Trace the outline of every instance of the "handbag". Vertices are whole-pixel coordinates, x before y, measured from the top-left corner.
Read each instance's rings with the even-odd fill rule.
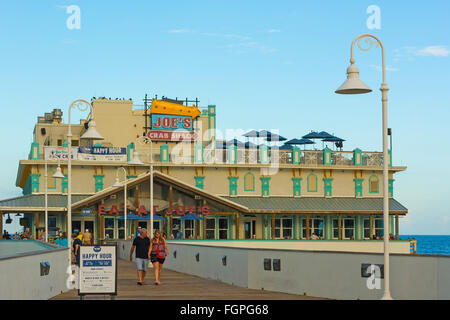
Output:
[[[159,259],[165,259],[165,252],[164,250],[164,255],[161,255],[160,253],[160,249],[159,251],[160,247],[160,245],[158,242],[157,252],[156,257]]]

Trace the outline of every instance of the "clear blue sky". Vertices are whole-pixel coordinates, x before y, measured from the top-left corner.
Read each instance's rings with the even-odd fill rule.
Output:
[[[371,94],[356,96],[338,96],[333,92],[345,79],[351,41],[360,33],[372,32],[381,38],[386,48],[389,92],[389,127],[393,128],[393,164],[409,166],[407,171],[396,175],[394,187],[395,197],[409,209],[408,217],[401,220],[401,234],[450,234],[449,144],[450,90],[450,1],[444,1],[216,1],[35,1],[5,1],[0,4],[1,65],[0,80],[2,120],[0,128],[2,157],[0,171],[0,199],[22,194],[14,185],[19,160],[27,157],[36,118],[58,106],[66,113],[68,104],[75,99],[97,96],[132,98],[139,103],[145,93],[179,97],[200,98],[201,105],[217,104],[218,128],[279,129],[282,135],[290,138],[299,137],[312,130],[325,130],[345,139],[344,149],[381,150],[380,51],[373,49],[368,52],[356,51],[356,63],[360,69],[361,79],[375,91]],[[81,29],[69,30],[66,25],[68,17],[65,6],[78,5],[81,10]],[[381,30],[368,30],[366,23],[369,16],[365,11],[371,4],[381,8]]]

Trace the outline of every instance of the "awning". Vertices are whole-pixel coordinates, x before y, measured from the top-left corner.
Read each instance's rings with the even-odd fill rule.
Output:
[[[222,197],[248,208],[249,212],[258,213],[284,213],[319,214],[375,214],[383,214],[383,198],[365,198],[343,197],[328,198],[320,197],[278,197],[274,196],[268,197],[263,197],[259,196],[255,197],[246,196],[242,197],[230,197],[226,196]],[[396,200],[391,198],[389,201],[390,214],[406,214],[409,210]]]
[[[15,213],[32,212],[45,211],[45,194],[31,194],[3,200],[0,201],[0,212],[5,213],[10,212]],[[67,195],[55,194],[48,194],[48,211],[66,211],[67,203]],[[72,195],[71,199],[72,203],[75,203],[82,200],[87,198],[92,195],[78,195]]]

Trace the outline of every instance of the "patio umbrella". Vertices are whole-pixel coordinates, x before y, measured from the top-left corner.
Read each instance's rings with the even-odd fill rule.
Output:
[[[254,137],[259,137],[259,132],[255,130],[252,130],[244,134],[243,135],[243,136],[248,138],[251,137],[256,138]]]
[[[216,149],[226,149],[227,147],[226,142],[224,141],[216,141]]]
[[[239,148],[244,148],[245,144],[242,142],[236,139],[233,139],[226,142],[227,147],[228,146],[233,145],[238,147]]]
[[[303,139],[297,139],[295,138],[290,140],[286,142],[285,141],[285,145],[300,145],[315,144],[315,142],[309,139],[301,138]]]
[[[342,148],[342,142],[345,141],[345,140],[338,137],[333,137],[329,138],[326,138],[321,141],[326,142],[335,142],[336,147],[338,147]]]
[[[281,150],[289,150],[293,149],[293,146],[290,144],[286,144],[286,143],[278,148]]]
[[[127,220],[150,220],[150,214],[144,215],[142,216],[131,213],[128,213],[127,216]],[[156,214],[154,214],[153,217],[154,220],[165,220],[165,218],[160,216]],[[124,216],[119,216],[121,217],[117,218],[119,220],[124,220]]]
[[[191,220],[195,221],[199,220],[203,220],[203,218],[198,216],[198,215],[192,213],[189,213],[185,214],[182,218],[181,216],[180,220]]]
[[[246,149],[257,148],[257,145],[251,142],[247,141],[244,145]]]
[[[310,133],[303,136],[302,137],[302,138],[307,139],[321,139],[326,138],[319,133],[314,131],[311,131]]]

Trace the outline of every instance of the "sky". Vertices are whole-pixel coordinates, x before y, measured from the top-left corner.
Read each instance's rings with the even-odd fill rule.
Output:
[[[450,167],[446,162],[450,157],[449,143],[450,93],[450,38],[449,1],[281,1],[104,1],[100,0],[78,1],[41,1],[5,0],[0,2],[0,89],[2,118],[0,128],[2,157],[0,169],[0,199],[21,195],[21,189],[14,186],[19,160],[27,158],[33,137],[32,132],[37,117],[56,108],[62,108],[66,122],[68,104],[74,100],[103,96],[115,98],[132,98],[136,104],[141,104],[145,94],[193,99],[198,98],[201,105],[215,104],[217,108],[217,125],[219,129],[278,129],[280,134],[288,138],[299,138],[312,130],[326,131],[345,139],[344,150],[352,150],[357,147],[367,151],[382,151],[381,118],[381,49],[374,47],[366,52],[355,47],[355,60],[360,72],[360,77],[374,92],[362,95],[338,95],[333,92],[345,81],[352,40],[361,33],[373,33],[383,41],[386,52],[388,95],[388,125],[393,131],[393,164],[407,166],[407,170],[395,175],[394,197],[409,209],[408,215],[400,220],[400,234],[450,234]],[[79,8],[79,21],[71,10],[73,5]],[[73,123],[85,116],[72,112]],[[380,11],[368,10],[374,6]]]

